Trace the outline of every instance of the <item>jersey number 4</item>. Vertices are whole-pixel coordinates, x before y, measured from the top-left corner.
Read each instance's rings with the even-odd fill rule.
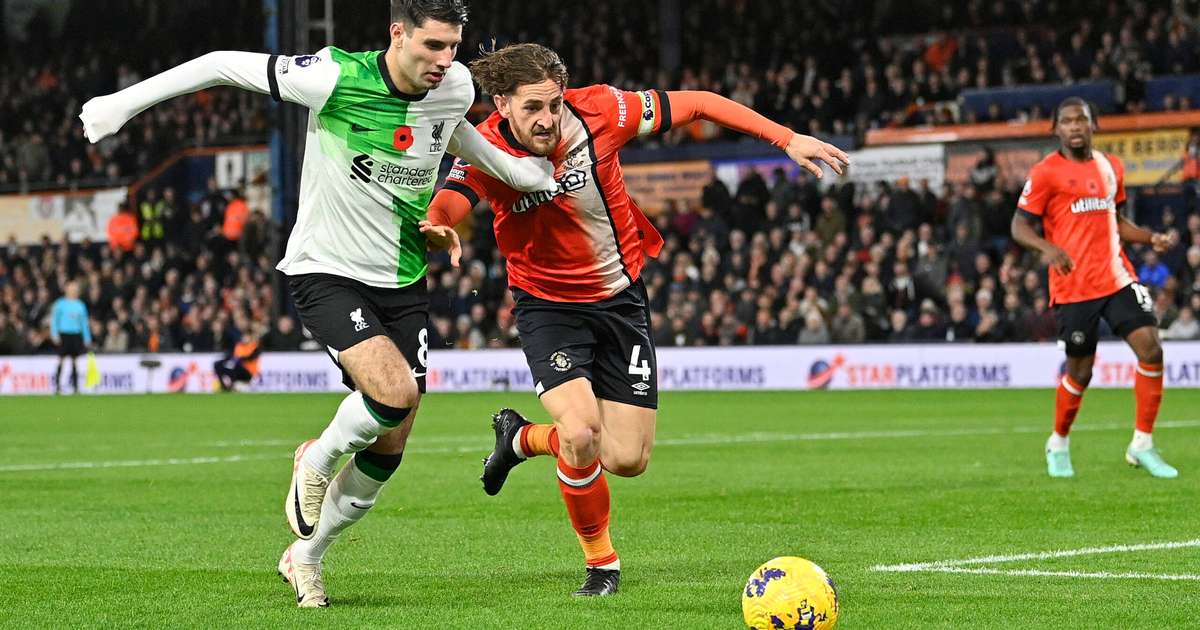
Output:
[[[630,362],[628,369],[629,374],[637,376],[641,376],[643,381],[649,381],[651,374],[651,369],[647,360],[642,360],[639,366],[639,360],[642,346],[639,344],[633,346],[631,353]]]

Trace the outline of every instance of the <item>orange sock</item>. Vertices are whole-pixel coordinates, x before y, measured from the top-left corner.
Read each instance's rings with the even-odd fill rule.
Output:
[[[584,552],[586,564],[590,567],[605,566],[617,561],[618,557],[612,545],[609,534],[610,498],[609,489],[598,460],[583,468],[573,468],[560,457],[557,470],[560,491],[564,499],[572,525],[576,532]]]
[[[1055,409],[1055,433],[1063,437],[1067,436],[1080,408],[1085,387],[1078,384],[1068,375],[1063,376],[1058,386]]]
[[[556,457],[559,455],[559,441],[555,424],[530,424],[520,429],[520,446],[526,458],[541,455],[552,455]]]
[[[1139,362],[1136,371],[1134,390],[1136,403],[1136,430],[1146,433],[1152,433],[1154,424],[1161,404],[1163,389],[1163,364],[1152,364]]]

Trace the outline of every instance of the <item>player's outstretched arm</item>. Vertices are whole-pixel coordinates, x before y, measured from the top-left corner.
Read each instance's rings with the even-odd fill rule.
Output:
[[[666,93],[670,102],[671,126],[687,123],[700,119],[708,120],[730,129],[767,141],[785,151],[791,159],[820,178],[823,173],[817,161],[827,164],[838,174],[843,174],[843,167],[849,164],[849,156],[841,149],[811,136],[796,133],[784,126],[770,120],[751,109],[715,93],[703,91],[672,91]]]
[[[287,100],[318,108],[332,89],[337,77],[336,64],[327,60],[323,66],[317,63],[326,58],[322,54],[293,58],[258,53],[231,51],[215,51],[189,61],[113,94],[93,98],[84,104],[80,116],[88,140],[94,143],[117,132],[129,120],[149,107],[168,99],[218,85],[227,85],[265,94],[270,94],[277,100]],[[305,61],[293,64],[291,77],[286,72],[287,65],[277,67],[277,63],[291,63],[293,59]]]
[[[520,158],[508,154],[492,145],[468,122],[464,120],[458,124],[447,146],[447,151],[473,165],[488,175],[521,192],[533,192],[553,190],[557,185],[554,179],[554,167],[547,159],[538,157],[528,157]]]

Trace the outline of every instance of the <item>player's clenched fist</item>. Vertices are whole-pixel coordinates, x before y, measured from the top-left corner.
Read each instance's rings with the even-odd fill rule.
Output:
[[[83,124],[84,133],[89,142],[94,143],[117,132],[130,117],[126,107],[122,104],[121,99],[116,99],[109,96],[99,96],[91,99],[84,104],[79,117]]]
[[[1174,247],[1178,241],[1178,236],[1176,232],[1170,232],[1168,233],[1154,233],[1151,237],[1151,244],[1154,251],[1161,253],[1165,253]]]

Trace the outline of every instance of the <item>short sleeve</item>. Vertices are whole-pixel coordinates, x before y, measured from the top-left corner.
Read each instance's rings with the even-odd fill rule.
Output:
[[[274,100],[291,102],[303,105],[315,111],[321,111],[337,84],[341,70],[327,47],[315,54],[294,56],[271,55],[268,60],[269,91]]]
[[[1040,217],[1044,215],[1049,200],[1053,193],[1049,179],[1044,174],[1044,169],[1035,166],[1031,171],[1020,196],[1017,205],[1018,209],[1034,216]]]

